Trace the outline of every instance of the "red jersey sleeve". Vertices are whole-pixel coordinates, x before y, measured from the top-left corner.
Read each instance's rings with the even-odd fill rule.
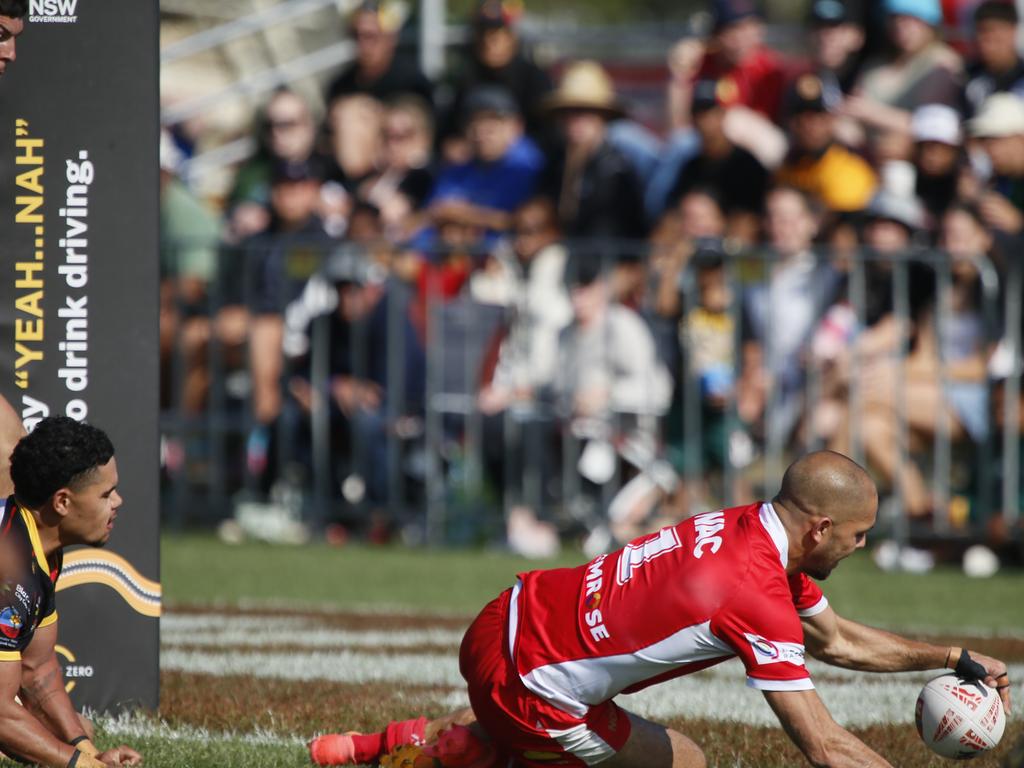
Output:
[[[800,573],[789,577],[789,585],[792,596],[792,600],[799,617],[804,618],[816,615],[824,611],[829,605],[828,601],[819,587],[805,574]]]
[[[711,630],[714,635],[731,646],[742,661],[747,671],[747,684],[756,689],[777,691],[814,689],[814,685],[805,664],[803,637],[803,629],[782,575],[767,585],[750,580],[711,621]]]

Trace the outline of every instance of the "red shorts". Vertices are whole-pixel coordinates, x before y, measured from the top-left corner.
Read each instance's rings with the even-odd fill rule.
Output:
[[[510,757],[519,765],[535,768],[558,765],[583,766],[595,764],[609,758],[623,747],[630,733],[630,722],[626,713],[610,701],[590,707],[584,718],[578,718],[555,707],[526,688],[519,676],[510,655],[508,625],[511,590],[507,590],[484,608],[467,631],[460,648],[460,672],[467,681],[470,702],[477,720],[506,756]]]

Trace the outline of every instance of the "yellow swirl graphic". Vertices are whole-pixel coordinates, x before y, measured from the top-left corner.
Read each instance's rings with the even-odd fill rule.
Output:
[[[137,613],[155,618],[160,616],[162,588],[159,583],[145,578],[124,558],[112,552],[93,550],[79,550],[67,554],[64,559],[61,574],[56,587],[58,592],[85,584],[102,584],[114,589]]]
[[[74,664],[77,660],[74,654],[69,649],[62,645],[58,644],[55,647],[55,652],[65,658],[69,664]],[[76,681],[72,680],[67,682],[65,686],[66,692],[70,694],[76,686]]]

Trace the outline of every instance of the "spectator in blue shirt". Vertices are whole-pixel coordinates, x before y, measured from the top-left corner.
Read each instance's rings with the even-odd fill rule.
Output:
[[[450,166],[441,171],[427,204],[431,220],[456,220],[466,225],[482,227],[492,233],[507,230],[511,224],[511,213],[533,195],[544,166],[544,157],[536,145],[523,134],[523,124],[518,105],[510,92],[501,87],[488,85],[477,88],[469,93],[465,103],[466,131],[473,157],[466,163]]]

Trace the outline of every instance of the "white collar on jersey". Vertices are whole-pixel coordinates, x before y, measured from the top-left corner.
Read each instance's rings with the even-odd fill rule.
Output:
[[[784,527],[774,508],[770,502],[766,502],[761,505],[759,513],[760,521],[772,539],[780,554],[780,558],[784,569],[788,564],[788,537]]]

